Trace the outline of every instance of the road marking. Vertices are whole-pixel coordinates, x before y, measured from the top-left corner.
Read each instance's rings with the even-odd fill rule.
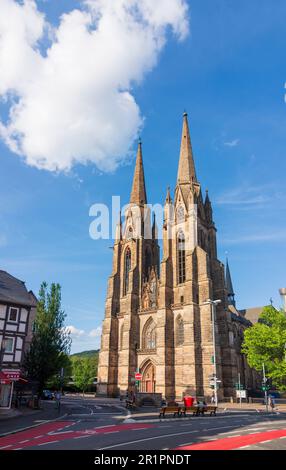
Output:
[[[18,443],[22,444],[30,441],[30,439],[26,439],[26,440],[21,441]]]
[[[47,442],[43,443],[37,445],[39,446],[42,446],[50,444],[53,444],[59,442],[59,440],[56,440]]]
[[[250,447],[250,445],[246,445],[246,446],[239,447],[239,449],[245,449]]]
[[[278,439],[286,439],[286,436],[283,436]]]
[[[240,437],[242,435],[240,434],[236,434],[234,435],[228,436],[228,438],[236,437]]]
[[[119,433],[119,431],[108,431],[103,434],[108,434]]]
[[[86,435],[82,436],[74,437],[74,439],[81,439],[91,437],[90,435]]]
[[[177,433],[168,434],[157,436],[150,437],[142,439],[140,439],[132,441],[126,441],[115,445],[103,447],[98,450],[112,449],[110,448],[112,448],[129,445],[130,444],[148,441],[150,440],[161,439],[168,437],[178,436],[182,435],[189,434],[197,432],[200,432],[200,430],[196,431],[189,431]],[[228,427],[233,427],[231,426],[225,426]],[[99,449],[94,449],[97,450]]]
[[[8,448],[13,446],[11,445],[5,445],[7,446],[0,447],[0,449],[3,449]]]
[[[269,440],[261,441],[260,444],[262,444],[272,442],[273,439]]]
[[[35,436],[34,439],[37,439],[42,438],[45,436],[43,435],[38,435],[40,436]]]

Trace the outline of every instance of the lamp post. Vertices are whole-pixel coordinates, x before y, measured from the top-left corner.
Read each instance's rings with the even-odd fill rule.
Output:
[[[279,293],[281,297],[283,304],[283,308],[286,314],[286,288],[281,288],[280,290],[279,288]]]
[[[214,393],[215,405],[216,407],[218,403],[217,388],[217,372],[216,351],[216,342],[215,329],[216,313],[216,309],[217,305],[221,303],[221,299],[215,300],[208,299],[206,302],[207,304],[211,305],[212,309],[212,330],[213,350],[213,356],[214,376]]]

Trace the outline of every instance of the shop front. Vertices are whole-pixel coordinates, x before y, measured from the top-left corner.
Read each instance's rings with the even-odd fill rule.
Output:
[[[14,382],[18,381],[20,378],[20,370],[12,369],[2,369],[2,371],[0,371],[0,409],[7,409],[11,408],[12,399],[14,387]]]

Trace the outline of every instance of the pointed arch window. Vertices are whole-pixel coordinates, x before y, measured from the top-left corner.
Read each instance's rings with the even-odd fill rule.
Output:
[[[155,322],[151,319],[150,321],[147,321],[143,331],[143,336],[142,340],[144,350],[152,350],[156,349],[156,326]]]
[[[179,346],[183,345],[184,343],[184,322],[182,318],[182,317],[179,316],[176,321],[176,345]]]
[[[129,247],[128,247],[125,252],[124,265],[124,279],[123,290],[123,294],[126,295],[129,289],[129,274],[131,267],[131,252]]]
[[[186,278],[186,270],[185,249],[185,238],[184,234],[181,230],[178,234],[177,242],[178,262],[178,283],[180,284],[185,282]]]
[[[120,330],[120,339],[119,337],[120,345],[120,350],[124,349],[123,348],[124,331],[124,324],[122,324]]]

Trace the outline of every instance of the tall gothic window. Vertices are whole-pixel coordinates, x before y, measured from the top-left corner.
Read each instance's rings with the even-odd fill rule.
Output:
[[[179,316],[176,321],[176,345],[178,346],[183,345],[184,341],[184,322],[182,318],[182,317]]]
[[[143,345],[143,349],[148,350],[152,350],[156,348],[156,326],[155,322],[151,319],[149,320],[148,320],[143,330],[143,336],[142,340]]]
[[[131,252],[129,247],[128,247],[125,252],[124,267],[124,280],[123,291],[124,295],[126,295],[129,289],[129,274],[131,267]]]
[[[151,252],[149,247],[147,247],[145,251],[145,271],[144,269],[145,278],[147,278],[148,280],[149,271],[151,267],[152,263],[151,256]]]
[[[178,259],[178,283],[180,284],[185,282],[186,276],[186,271],[185,250],[185,238],[184,234],[181,230],[178,235],[177,243]]]
[[[124,349],[123,348],[124,331],[124,324],[122,324],[120,330],[120,339],[119,337],[120,345],[120,350]]]

